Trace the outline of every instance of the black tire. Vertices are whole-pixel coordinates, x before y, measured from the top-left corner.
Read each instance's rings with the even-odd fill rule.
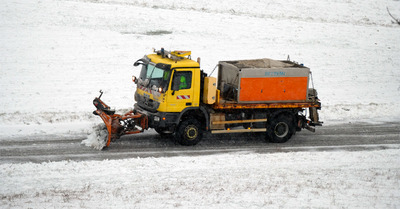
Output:
[[[267,123],[267,138],[269,142],[276,143],[284,143],[288,141],[295,132],[294,121],[293,117],[291,115],[287,114],[280,114],[272,119],[272,121]]]
[[[201,141],[202,137],[202,131],[200,122],[198,120],[191,118],[190,118],[181,122],[181,123],[174,134],[174,137],[179,144],[186,146],[191,146],[195,145]]]

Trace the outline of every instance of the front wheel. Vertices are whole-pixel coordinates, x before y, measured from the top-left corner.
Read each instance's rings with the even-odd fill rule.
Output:
[[[267,134],[269,142],[276,143],[284,143],[288,141],[291,137],[295,131],[295,129],[293,119],[290,115],[282,114],[272,119],[272,122],[268,123],[267,124]]]
[[[202,134],[201,125],[199,121],[191,118],[181,122],[174,135],[175,138],[179,144],[187,146],[191,146],[195,145],[200,142],[202,138]]]

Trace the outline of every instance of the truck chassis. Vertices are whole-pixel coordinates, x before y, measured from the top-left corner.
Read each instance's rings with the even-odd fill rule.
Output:
[[[317,101],[312,102],[294,103],[249,104],[220,103],[219,100],[213,107],[214,110],[220,110],[219,112],[213,113],[207,116],[207,120],[199,120],[198,114],[192,113],[181,118],[179,123],[170,130],[163,130],[155,129],[158,133],[168,136],[174,136],[181,145],[196,145],[201,139],[203,132],[208,131],[212,134],[243,133],[250,132],[266,132],[268,141],[276,143],[283,143],[290,139],[295,132],[304,128],[315,133],[313,126],[319,126],[323,124],[319,120],[317,110],[321,108],[321,104]],[[100,96],[94,99],[93,103],[96,108],[93,114],[100,116],[106,126],[108,136],[106,140],[105,147],[109,147],[111,141],[115,141],[124,135],[130,135],[140,133],[149,128],[149,120],[148,116],[135,110],[129,111],[123,115],[118,114],[100,99],[103,93],[100,89]],[[311,120],[308,120],[304,115],[298,114],[305,110],[305,108],[309,108]],[[245,111],[252,113],[246,115],[254,118],[257,114],[265,116],[261,118],[245,119]],[[202,124],[201,121],[208,121],[209,124]],[[231,118],[226,121],[227,116]],[[239,126],[243,128],[234,128]]]

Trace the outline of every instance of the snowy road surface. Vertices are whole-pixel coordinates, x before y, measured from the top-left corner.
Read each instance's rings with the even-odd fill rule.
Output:
[[[263,134],[253,135],[244,134],[222,135],[205,135],[205,139],[199,144],[193,147],[186,147],[175,144],[173,140],[159,136],[156,132],[151,130],[144,133],[124,137],[117,141],[112,143],[108,149],[103,151],[94,150],[81,144],[83,138],[71,136],[67,137],[63,137],[55,135],[46,135],[27,138],[18,138],[10,140],[0,140],[0,163],[35,162],[57,161],[64,160],[76,160],[81,161],[88,160],[121,159],[136,157],[190,156],[229,153],[238,153],[242,152],[257,153],[292,152],[303,151],[346,150],[350,151],[359,150],[376,150],[394,148],[400,148],[400,123],[364,124],[358,124],[332,125],[328,126],[318,127],[315,134],[305,130],[294,135],[290,141],[284,144],[278,144],[266,143]]]

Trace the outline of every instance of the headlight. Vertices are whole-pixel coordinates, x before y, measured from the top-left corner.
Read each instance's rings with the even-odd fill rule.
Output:
[[[154,116],[154,121],[159,122],[160,121],[160,117],[156,116]]]

